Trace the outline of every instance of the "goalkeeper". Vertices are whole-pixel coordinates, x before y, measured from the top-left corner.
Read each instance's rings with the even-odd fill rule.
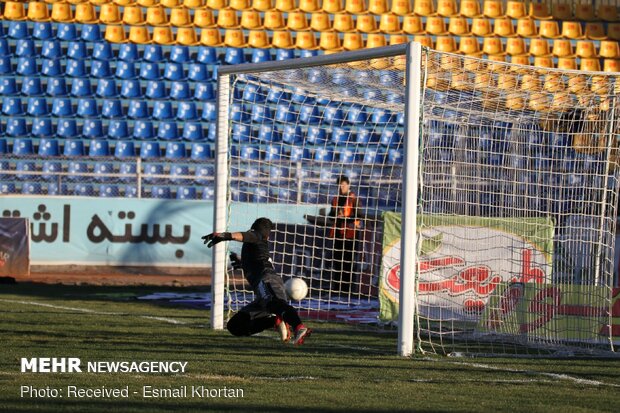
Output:
[[[250,230],[245,232],[232,232],[212,233],[201,237],[209,248],[220,242],[233,240],[243,243],[241,254],[241,265],[245,276],[254,291],[256,299],[241,309],[227,322],[227,328],[234,336],[249,336],[273,327],[279,331],[282,341],[286,342],[290,340],[290,325],[296,333],[292,344],[301,345],[312,331],[303,324],[295,308],[288,304],[284,286],[282,279],[275,271],[270,256],[268,245],[269,236],[273,226],[272,222],[267,218],[259,218],[252,225]]]

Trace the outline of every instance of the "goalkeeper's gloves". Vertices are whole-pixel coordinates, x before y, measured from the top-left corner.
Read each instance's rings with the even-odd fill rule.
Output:
[[[234,270],[242,268],[242,265],[240,257],[234,252],[231,252],[229,255],[230,262]]]
[[[213,233],[203,236],[202,239],[204,244],[207,244],[207,247],[211,248],[214,245],[219,243],[223,241],[228,241],[232,240],[232,236],[230,232],[223,232],[221,233]]]

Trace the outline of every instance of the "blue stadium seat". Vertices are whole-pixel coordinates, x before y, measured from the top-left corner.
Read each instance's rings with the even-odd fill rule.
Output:
[[[84,155],[84,143],[80,140],[69,140],[64,142],[64,146],[63,155],[69,157],[80,157]]]
[[[109,174],[114,172],[113,165],[111,162],[95,162],[93,169],[93,173],[97,174],[94,179],[99,182],[110,182],[114,181],[114,177],[104,176],[105,174]]]
[[[241,159],[248,160],[256,160],[260,159],[260,151],[256,146],[246,145],[242,145],[240,151],[240,155]]]
[[[282,101],[286,101],[290,99],[290,93],[280,90],[273,88],[275,89],[270,89],[267,93],[267,101],[272,103],[276,103],[276,104]]]
[[[52,100],[52,110],[51,112],[53,116],[62,117],[71,117],[75,115],[75,112],[70,98],[59,97]]]
[[[142,57],[144,61],[156,63],[162,62],[165,60],[163,54],[162,46],[157,44],[153,45],[146,45],[144,48]]]
[[[192,143],[190,155],[190,158],[194,160],[204,160],[212,158],[213,156],[210,145],[205,143],[200,142]]]
[[[15,183],[9,182],[7,183],[3,182],[1,183],[0,184],[0,193],[5,194],[12,194],[17,192]]]
[[[304,147],[296,146],[292,146],[290,150],[290,161],[293,162],[297,162],[306,161],[310,159],[312,159],[309,148]]]
[[[41,57],[49,59],[58,59],[63,57],[63,52],[61,44],[59,40],[55,39],[49,39],[51,40],[46,40],[42,42]]]
[[[76,183],[73,189],[73,195],[80,196],[92,196],[94,193],[94,189],[92,185],[90,184]]]
[[[143,174],[142,174],[144,182],[149,183],[155,183],[159,182],[163,179],[153,175],[164,175],[164,168],[162,164],[152,163],[144,163],[143,166]]]
[[[243,49],[239,48],[230,47],[226,49],[224,59],[224,63],[229,65],[233,65],[245,63],[245,57],[243,51]]]
[[[110,98],[119,96],[117,85],[115,79],[99,79],[97,83],[96,96],[104,98]]]
[[[127,99],[142,98],[143,94],[142,89],[140,85],[140,81],[136,79],[129,79],[127,80],[123,80],[121,86],[120,96]]]
[[[5,134],[10,137],[19,137],[28,135],[28,130],[27,126],[26,119],[22,118],[9,118],[7,121]]]
[[[208,125],[207,140],[214,142],[215,142],[217,133],[217,126],[215,122],[213,122]]]
[[[172,106],[172,102],[168,101],[155,101],[153,105],[153,118],[157,120],[169,120],[174,118]]]
[[[197,183],[204,184],[208,184],[213,183],[215,175],[215,169],[213,165],[200,164],[196,166],[195,175],[195,179],[194,179]]]
[[[254,104],[252,107],[251,118],[252,122],[257,123],[272,122],[274,114],[270,107],[266,105],[258,104]]]
[[[371,113],[371,122],[377,124],[381,125],[390,123],[395,122],[395,116],[388,110],[380,108],[374,108]]]
[[[346,145],[352,142],[351,134],[350,130],[338,127],[334,127],[330,139],[331,143],[335,145]]]
[[[202,124],[198,122],[186,122],[183,127],[182,138],[187,141],[205,141]]]
[[[185,121],[189,121],[198,119],[198,114],[195,102],[180,102],[178,105],[176,118]]]
[[[119,141],[115,146],[114,152],[114,156],[119,158],[132,157],[136,156],[135,150],[135,146],[133,141]]]
[[[314,160],[320,162],[333,162],[334,160],[334,154],[332,149],[328,148],[317,148],[315,151],[314,156]]]
[[[52,120],[49,118],[39,118],[34,120],[33,119],[31,134],[35,137],[39,137],[39,138],[43,137],[52,136],[54,132],[54,129],[52,125]]]
[[[186,100],[191,99],[192,96],[190,90],[190,86],[188,82],[184,81],[176,81],[171,83],[170,90],[170,98],[174,100]]]
[[[32,155],[33,153],[33,144],[31,138],[15,138],[13,141],[13,148],[12,153],[17,156]]]
[[[15,73],[13,67],[12,63],[11,58],[10,56],[3,56],[1,57],[0,58],[0,74],[3,75],[7,75]]]
[[[368,118],[365,108],[361,105],[357,104],[352,104],[347,113],[347,122],[353,124],[363,124],[367,122]]]
[[[164,73],[163,78],[167,80],[174,81],[178,81],[187,79],[184,70],[182,63],[168,62],[164,66]]]
[[[0,182],[7,179],[7,178],[11,178],[12,180],[12,176],[2,172],[11,171],[11,167],[9,163],[9,161],[4,160],[0,160]]]
[[[185,165],[175,164],[171,165],[169,174],[170,178],[169,177],[170,181],[178,184],[182,184],[188,182],[188,176],[190,176],[189,166]]]
[[[89,156],[96,157],[109,156],[110,154],[109,144],[107,140],[101,139],[91,139],[89,146]]]
[[[213,201],[215,197],[215,191],[213,186],[207,186],[203,188],[201,198],[208,201]]]
[[[125,118],[123,111],[122,101],[118,100],[107,99],[102,101],[101,115],[105,118]]]
[[[294,110],[295,109],[293,105],[289,103],[281,103],[276,106],[276,112],[275,117],[276,121],[284,123],[296,123],[297,115]]]
[[[112,72],[110,66],[109,60],[99,60],[93,59],[91,63],[90,75],[91,77],[100,79],[103,78],[108,78],[112,76]]]
[[[179,186],[177,189],[176,194],[176,198],[179,199],[189,199],[191,200],[196,199],[197,192],[195,187]]]
[[[80,38],[84,41],[90,43],[94,43],[96,44],[104,40],[103,36],[102,36],[100,27],[96,24],[82,24],[80,27]]]
[[[41,138],[39,141],[38,155],[43,156],[57,156],[60,154],[58,140],[51,138]]]
[[[170,187],[166,186],[162,186],[156,185],[151,187],[151,196],[152,198],[163,199],[170,199],[172,196]]]
[[[95,99],[89,98],[82,98],[78,100],[77,109],[77,115],[81,117],[87,117],[85,118],[95,117],[99,117],[99,113],[97,103]]]
[[[146,119],[150,118],[148,106],[148,102],[145,100],[130,100],[128,104],[127,115],[130,119]]]
[[[201,82],[195,84],[195,88],[194,97],[195,100],[202,101],[215,100],[216,96],[216,93],[213,82]]]
[[[26,113],[30,116],[38,117],[41,116],[45,116],[49,114],[49,110],[48,106],[47,101],[44,97],[30,97],[28,101]]]
[[[404,155],[402,150],[400,149],[389,149],[388,152],[388,162],[394,164],[403,164],[404,159]]]
[[[107,135],[109,139],[119,140],[128,139],[130,136],[129,128],[127,122],[123,120],[111,120],[108,126],[108,131]]]
[[[145,61],[140,63],[139,77],[146,80],[157,80],[161,79],[161,75],[158,63],[147,62]]]
[[[258,139],[263,142],[277,142],[281,140],[281,135],[280,131],[275,128],[273,124],[264,124],[259,126],[258,135]]]
[[[250,202],[249,192],[249,188],[243,186],[241,187],[234,187],[230,188],[230,193],[232,201],[237,202]]]
[[[119,174],[128,175],[123,177],[119,177],[119,181],[124,182],[132,182],[136,181],[137,167],[136,163],[131,162],[122,162],[119,166]]]
[[[263,90],[258,85],[252,84],[247,84],[243,90],[242,99],[247,102],[254,103],[261,103],[265,101],[266,97]]]
[[[38,22],[33,25],[32,37],[39,40],[46,40],[51,39],[55,37],[55,35],[52,29],[52,26],[50,22]]]
[[[146,142],[141,144],[140,149],[140,156],[142,159],[157,158],[161,157],[160,150],[160,146],[159,142],[155,141],[153,142]]]
[[[111,197],[120,197],[120,191],[118,186],[113,184],[101,184],[99,187],[99,196],[108,198]]]
[[[345,148],[339,151],[338,159],[339,157],[339,162],[345,164],[356,163],[359,159],[358,160],[358,155],[355,149],[349,148]]]
[[[66,75],[70,77],[74,77],[79,78],[87,76],[86,65],[83,59],[67,59],[66,68]]]
[[[99,119],[88,119],[84,121],[82,129],[82,136],[86,138],[91,139],[104,138],[104,133],[102,121]]]
[[[155,138],[153,123],[148,121],[137,120],[134,125],[133,135],[134,139],[149,140]]]
[[[280,165],[276,164],[269,167],[269,175],[270,181],[273,185],[277,185],[282,182],[286,182],[286,179],[289,178],[289,169],[285,166]]]
[[[63,183],[59,185],[58,182],[50,182],[45,185],[47,186],[46,187],[47,195],[52,196],[57,196],[64,195],[68,193],[68,185],[64,183]]]
[[[62,172],[62,163],[55,161],[44,161],[42,164],[42,173],[41,178],[48,181],[51,180],[57,180],[58,176],[57,173]]]
[[[47,84],[46,93],[49,96],[53,97],[66,96],[68,93],[65,79],[61,77],[55,77],[49,79]]]
[[[300,145],[303,141],[303,136],[302,131],[300,126],[292,125],[284,125],[284,128],[282,132],[282,142],[292,145]]]
[[[265,149],[265,155],[264,159],[267,161],[277,161],[282,159],[282,146],[278,145],[268,145]]]
[[[125,43],[120,45],[118,56],[119,61],[129,62],[133,62],[139,60],[140,58],[138,47],[138,45],[134,43]]]
[[[251,61],[252,63],[267,62],[272,60],[269,50],[263,49],[254,49],[252,50]]]
[[[286,60],[295,58],[295,50],[293,49],[276,49],[276,53],[275,60],[279,61],[282,60]]]
[[[197,54],[196,61],[200,63],[213,65],[218,64],[218,57],[216,48],[200,46]]]
[[[36,57],[32,57],[20,57],[17,62],[16,70],[16,74],[26,76],[34,75],[38,74],[38,70],[36,61]]]
[[[402,146],[402,133],[398,131],[391,129],[385,129],[382,133],[380,139],[380,144],[384,146]]]
[[[335,127],[342,126],[344,121],[344,115],[343,111],[340,107],[334,106],[329,106],[325,108],[323,116],[325,122]]]
[[[158,123],[157,138],[159,139],[171,141],[180,139],[179,138],[178,128],[176,122],[172,121],[162,121]]]
[[[147,84],[145,96],[150,99],[166,99],[170,96],[166,86],[165,82],[161,81],[148,81]]]
[[[60,40],[69,41],[75,41],[79,39],[76,27],[78,26],[73,23],[61,23],[57,25],[57,31],[56,35]]]
[[[250,125],[238,124],[236,123],[232,125],[232,140],[236,142],[249,142],[251,138],[251,133],[252,133]]]
[[[317,106],[311,105],[302,105],[300,108],[299,119],[301,123],[307,124],[314,125],[318,124],[321,120],[321,115]]]
[[[18,116],[24,114],[23,105],[21,98],[17,97],[4,97],[2,101],[2,114],[9,116]]]
[[[6,96],[10,96],[15,95],[18,93],[16,80],[12,77],[9,78],[5,77],[0,80],[0,95]]]
[[[116,65],[115,76],[117,79],[126,80],[134,79],[137,77],[134,63],[130,61],[119,60]]]
[[[64,72],[61,65],[61,59],[53,58],[54,59],[42,58],[41,61],[41,74],[44,76],[54,77],[55,76],[63,76]]]
[[[0,36],[0,57],[10,56],[14,53],[13,52],[11,48],[7,39]]]
[[[186,46],[182,45],[173,45],[170,51],[170,58],[169,56],[170,61],[177,63],[187,63],[191,61],[190,56],[190,48]]]
[[[363,163],[370,165],[381,165],[384,163],[385,153],[382,149],[375,147],[368,147],[364,149],[363,158]]]
[[[109,60],[117,58],[114,53],[110,42],[98,42],[93,45],[92,54],[94,59],[99,60]]]
[[[126,185],[124,188],[124,197],[127,198],[136,198],[139,196],[138,191],[136,186],[132,185]]]
[[[209,76],[207,65],[200,63],[190,63],[188,71],[188,79],[199,82],[208,82],[210,79],[210,74]],[[170,80],[176,80],[175,78]]]
[[[181,142],[169,142],[166,144],[165,157],[167,159],[180,159],[186,157],[186,151],[185,144]]]
[[[22,185],[22,194],[27,195],[34,195],[43,193],[41,183],[37,182],[24,182]]]
[[[82,60],[88,58],[88,51],[85,42],[78,41],[74,42],[70,42],[68,45],[67,52],[68,62],[71,60]]]
[[[27,180],[35,178],[35,175],[31,175],[30,172],[36,172],[36,166],[34,161],[29,161],[21,160],[16,162],[15,170],[17,171],[16,178],[20,180]]]
[[[30,39],[18,39],[16,43],[15,50],[15,56],[20,57],[36,57],[37,52],[34,41]]]
[[[366,145],[377,144],[379,141],[379,137],[374,131],[374,129],[366,128],[367,127],[362,127],[357,130],[355,142],[360,145]]]

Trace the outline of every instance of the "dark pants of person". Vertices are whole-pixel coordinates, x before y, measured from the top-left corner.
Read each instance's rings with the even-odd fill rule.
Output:
[[[238,311],[227,323],[227,328],[234,336],[249,336],[260,332],[275,326],[276,316],[278,316],[294,328],[302,323],[297,313],[296,309],[288,304],[283,281],[281,277],[274,273],[269,271],[264,274],[261,280],[254,288],[256,299]]]
[[[347,293],[351,292],[351,284],[353,279],[355,248],[356,240],[354,239],[348,239],[336,238],[334,241],[332,260],[332,290],[339,292]]]

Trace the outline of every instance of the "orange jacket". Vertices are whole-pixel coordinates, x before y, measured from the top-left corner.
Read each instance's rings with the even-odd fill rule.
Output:
[[[352,192],[348,192],[344,207],[339,207],[338,202],[339,196],[334,197],[332,200],[330,215],[335,217],[334,225],[330,230],[330,238],[338,237],[337,238],[355,239],[357,234],[357,230],[361,225],[360,220],[350,218],[355,218],[357,214],[358,202],[356,195]],[[341,211],[341,215],[337,213]]]

